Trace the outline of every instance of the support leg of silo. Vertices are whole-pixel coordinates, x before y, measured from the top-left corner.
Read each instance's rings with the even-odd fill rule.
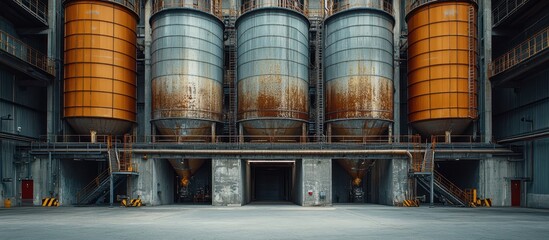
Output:
[[[302,126],[301,142],[301,143],[305,143],[306,141],[306,134],[307,132],[306,123],[303,123]]]
[[[216,124],[215,122],[211,124],[211,142],[214,143],[216,142]]]
[[[434,207],[434,173],[431,173],[430,178],[430,207]]]
[[[239,124],[238,129],[239,127],[239,142],[242,143],[244,142],[243,129],[242,124]]]
[[[393,141],[392,137],[393,133],[393,125],[391,125],[393,124],[389,125],[388,132],[388,143],[392,143]]]
[[[327,126],[327,142],[330,143],[331,143],[332,139],[332,128],[331,123],[328,123]]]

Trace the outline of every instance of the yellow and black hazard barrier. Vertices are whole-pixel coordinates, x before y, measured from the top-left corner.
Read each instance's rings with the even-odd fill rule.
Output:
[[[60,205],[58,200],[55,198],[43,198],[42,201],[42,206],[45,207],[54,207],[52,206],[58,207]]]
[[[142,202],[143,201],[139,198],[135,199],[133,199],[129,200],[129,204],[127,199],[122,199],[121,202],[121,206],[128,207],[139,207],[143,205]]]
[[[140,198],[136,199],[132,199],[130,202],[130,206],[134,207],[138,207],[142,206],[142,202]]]
[[[410,200],[404,200],[402,204],[402,206],[407,207],[419,207],[420,203],[421,202],[417,199],[412,199],[414,200],[408,199]]]
[[[488,199],[475,199],[477,200],[473,202],[469,202],[468,206],[471,207],[490,207],[492,206],[492,202],[490,198],[486,198]]]

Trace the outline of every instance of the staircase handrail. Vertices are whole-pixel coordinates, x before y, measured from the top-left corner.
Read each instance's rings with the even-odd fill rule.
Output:
[[[83,188],[76,194],[77,203],[81,203],[79,202],[86,197],[95,189],[100,186],[101,183],[107,179],[110,175],[110,169],[106,169]]]
[[[449,191],[455,196],[456,196],[466,204],[469,202],[470,196],[463,190],[450,181],[437,171],[433,170],[435,180],[439,183]]]

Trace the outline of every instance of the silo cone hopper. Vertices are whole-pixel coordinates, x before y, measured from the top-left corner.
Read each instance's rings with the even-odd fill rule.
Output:
[[[180,183],[180,187],[187,188],[190,182],[190,178],[197,172],[204,163],[206,161],[203,159],[170,159],[169,161],[171,165],[172,165],[176,172],[181,178]]]
[[[341,159],[337,162],[345,169],[352,179],[352,186],[350,196],[354,202],[364,202],[364,192],[362,188],[362,181],[368,169],[374,164],[375,160],[355,159]]]

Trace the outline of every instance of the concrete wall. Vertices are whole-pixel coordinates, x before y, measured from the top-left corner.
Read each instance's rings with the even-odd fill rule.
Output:
[[[241,172],[243,179],[243,204],[247,204],[250,203],[251,199],[251,169],[250,164],[246,164],[246,160],[241,160],[242,168],[241,167]]]
[[[305,192],[303,183],[303,162],[300,160],[296,160],[294,174],[294,187],[295,185],[294,192],[294,199],[295,203],[299,205],[303,205],[304,193]]]
[[[480,198],[492,198],[492,206],[511,206],[511,192],[510,179],[520,177],[522,173],[518,167],[518,162],[510,162],[505,160],[491,159],[481,160],[479,164],[479,173],[478,194]]]
[[[151,159],[133,158],[133,162],[138,164],[139,176],[133,176],[130,184],[131,190],[131,197],[135,198],[139,195],[145,205],[157,205],[172,204],[174,201],[174,172],[168,161],[163,159]]]
[[[302,168],[302,175],[303,179],[302,184],[302,198],[301,205],[303,206],[332,205],[332,159],[305,158],[301,160]],[[321,194],[325,195],[324,199],[321,199]],[[308,194],[312,191],[312,195]]]
[[[404,159],[395,159],[391,160],[377,160],[373,171],[374,175],[379,177],[379,184],[378,203],[386,205],[396,205],[404,200],[409,192],[408,179],[408,160]]]
[[[241,206],[244,202],[244,195],[242,163],[241,159],[213,159],[212,162],[212,205],[217,206]]]

